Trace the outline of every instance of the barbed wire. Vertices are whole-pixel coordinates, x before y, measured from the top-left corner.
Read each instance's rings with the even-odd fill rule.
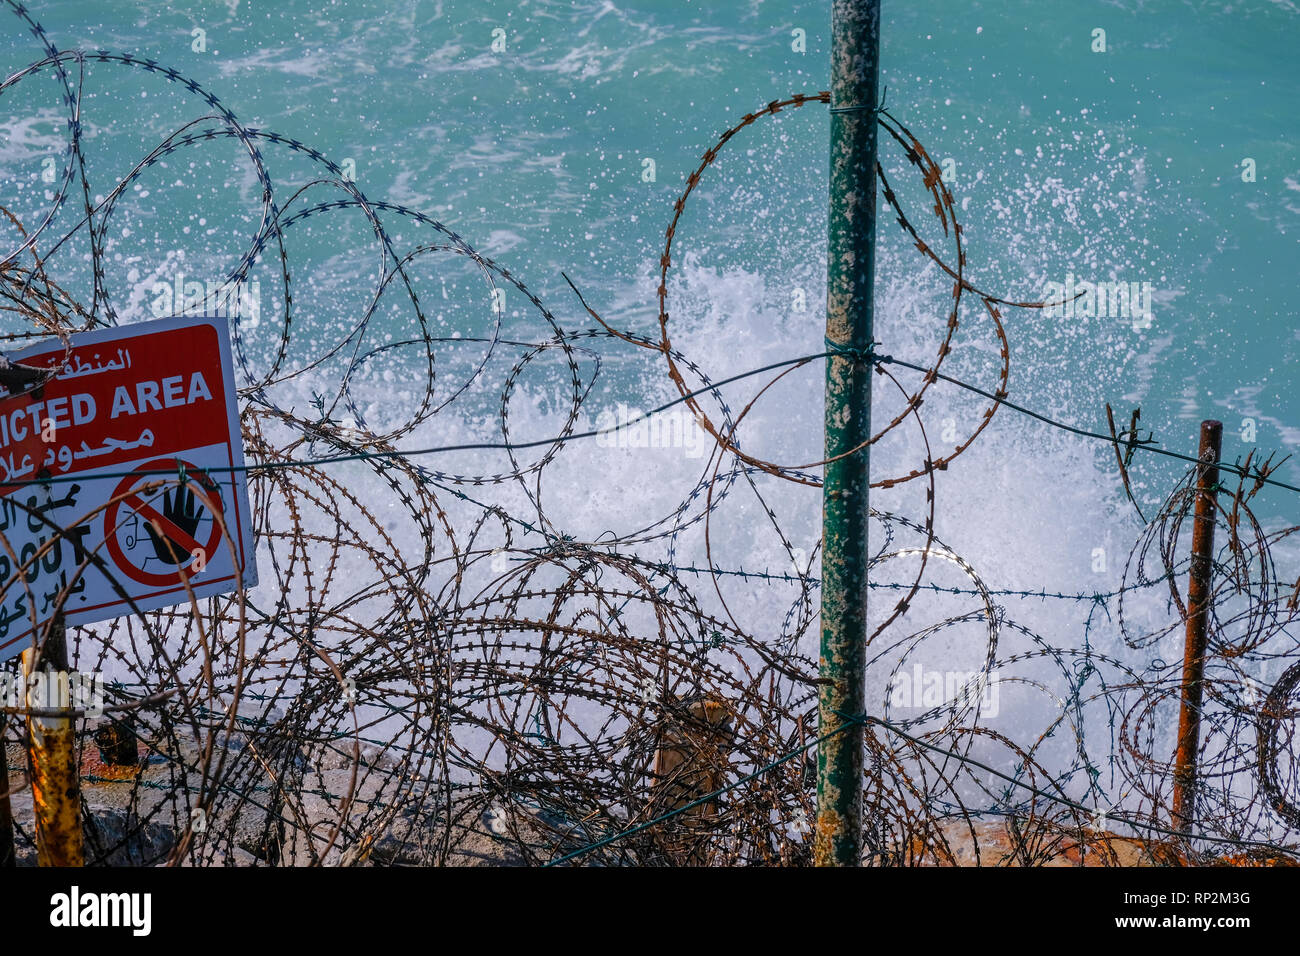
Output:
[[[580,307],[599,327],[571,329],[519,277],[434,218],[403,205],[370,199],[336,162],[301,140],[246,126],[212,93],[170,66],[124,53],[58,49],[23,4],[4,0],[39,45],[39,58],[0,82],[0,98],[52,73],[67,117],[64,171],[37,209],[5,202],[11,236],[0,263],[1,340],[59,339],[66,364],[76,332],[122,324],[125,308],[110,283],[114,223],[144,177],[198,151],[233,147],[253,180],[246,245],[236,254],[209,250],[225,279],[191,307],[229,315],[245,448],[247,477],[261,583],[258,588],[68,630],[69,666],[106,676],[104,708],[77,714],[89,862],[189,865],[636,864],[808,864],[818,743],[860,722],[866,729],[867,864],[1006,865],[1298,861],[1300,771],[1293,760],[1300,675],[1293,625],[1300,582],[1289,593],[1272,555],[1298,528],[1265,531],[1250,506],[1264,486],[1300,490],[1273,478],[1274,462],[1219,466],[1239,484],[1217,489],[1215,583],[1194,833],[1167,825],[1180,663],[1160,657],[1185,623],[1186,519],[1195,497],[1190,469],[1143,528],[1114,589],[989,588],[974,564],[936,535],[936,472],[950,468],[1004,407],[1079,436],[1196,463],[1194,457],[1063,423],[1009,400],[1011,345],[1001,309],[1046,307],[981,291],[971,277],[955,201],[930,153],[889,110],[875,114],[938,221],[914,224],[881,162],[881,192],[910,245],[954,281],[931,364],[831,347],[719,377],[673,343],[669,277],[692,195],[729,144],[749,127],[830,97],[800,93],[747,114],[706,151],[675,203],[659,265],[658,337],[608,324],[565,274]],[[777,462],[751,451],[739,433],[788,375],[838,357],[874,364],[886,422],[865,445],[913,426],[922,458],[871,486],[924,485],[920,514],[871,510],[871,589],[899,597],[872,609],[868,679],[874,709],[829,730],[817,726],[817,541],[805,553],[778,514],[778,496],[815,493],[825,461]],[[591,539],[545,494],[569,448],[621,432],[680,406],[711,441],[697,477],[664,513],[618,515],[638,526]],[[93,70],[124,70],[171,88],[193,108],[119,177],[102,184],[83,147],[83,88]],[[38,656],[50,642],[49,607],[60,607],[88,568],[115,580],[98,547],[65,564],[66,530],[18,490],[71,477],[8,482],[8,499],[44,536],[30,551],[10,527],[0,528],[0,598],[21,594]],[[293,241],[322,219],[342,238],[358,221],[377,268],[370,281],[344,274],[336,327],[302,319]],[[602,363],[629,351],[662,365],[676,397],[614,425],[586,427]],[[426,309],[429,278],[469,274],[491,301],[487,328],[452,329]],[[999,355],[989,388],[942,371],[973,296]],[[932,450],[922,406],[938,381],[988,400],[947,453]],[[790,570],[749,570],[720,556],[720,525],[771,533]],[[23,766],[29,742],[19,718],[6,726],[18,845],[27,860],[34,846]],[[557,396],[540,438],[521,438],[513,416],[529,375],[551,375]],[[498,438],[403,448],[440,423],[484,420],[492,401]],[[536,337],[506,336],[500,289],[522,294],[545,331]],[[1077,606],[1082,621],[1053,620],[1047,636],[1011,615],[1035,600]],[[273,277],[276,317],[253,323],[243,294],[259,275]],[[736,579],[783,590],[780,611],[753,610],[749,594],[723,592]],[[309,165],[307,178],[278,180],[269,170],[286,158]],[[135,470],[156,490],[179,488],[187,476]],[[59,374],[58,362],[14,384],[15,395]],[[438,454],[458,457],[455,472],[422,462]],[[742,407],[727,388],[743,381],[755,391]],[[20,703],[0,710],[15,719],[34,712]],[[913,389],[893,367],[923,374]]]

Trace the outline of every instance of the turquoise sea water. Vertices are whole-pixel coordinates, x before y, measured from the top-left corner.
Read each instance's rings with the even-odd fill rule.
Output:
[[[1294,53],[1300,9],[1291,1],[884,3],[883,73],[889,107],[949,170],[975,284],[1013,299],[1040,299],[1051,281],[1149,282],[1153,310],[1148,328],[1115,318],[1067,318],[1010,310],[1011,397],[1083,427],[1103,427],[1106,400],[1124,421],[1135,406],[1166,447],[1191,452],[1201,417],[1224,419],[1228,461],[1256,443],[1288,454],[1300,443],[1300,334],[1292,302],[1300,192]],[[645,332],[656,329],[656,269],[673,201],[704,150],[739,117],[773,99],[827,87],[828,5],[814,3],[300,2],[228,4],[45,2],[31,8],[57,47],[125,51],[170,65],[215,95],[241,121],[306,143],[352,171],[367,195],[424,211],[518,274],[571,328],[591,325],[559,275],[565,270],[608,321]],[[824,274],[827,113],[816,103],[747,129],[707,174],[678,231],[670,310],[683,348],[716,379],[782,357],[819,351]],[[259,188],[246,157],[229,141],[178,152],[138,178],[114,211],[107,286],[120,322],[148,316],[158,279],[218,280],[237,263],[260,219]],[[156,73],[88,63],[81,111],[92,181],[106,192],[165,136],[207,112],[201,101]],[[290,238],[300,361],[352,325],[373,291],[374,244],[360,215],[301,224]],[[1107,449],[1041,432],[1003,412],[985,436],[987,461],[948,481],[955,500],[1028,502],[1072,463],[1103,462]],[[27,221],[41,217],[50,188],[40,174],[67,143],[57,85],[49,71],[14,86],[0,101],[3,200]],[[924,360],[939,342],[948,287],[886,216],[881,223],[880,334],[886,350]],[[817,458],[821,383],[813,373],[752,419],[752,443],[787,462]],[[480,335],[491,325],[488,300],[464,262],[441,262],[422,279],[447,335]],[[645,404],[670,394],[662,368],[645,355],[611,349],[595,399]],[[997,341],[974,303],[965,310],[950,370],[993,389]],[[884,161],[922,231],[951,257],[897,148],[888,143]],[[265,151],[281,202],[320,171],[285,149]],[[0,18],[4,70],[10,74],[43,53],[16,17]],[[935,428],[964,436],[982,405],[961,395],[937,398]],[[535,312],[511,289],[504,303],[506,332],[535,340],[545,331]],[[502,375],[453,423],[444,418],[434,438],[482,424]],[[412,334],[410,316],[380,308],[370,345]],[[1154,501],[1179,470],[1159,461],[1137,471]],[[81,248],[65,248],[62,273],[70,288],[88,289]],[[1081,501],[1114,494],[1113,476],[1079,476]],[[278,309],[274,264],[260,263],[264,317]],[[531,438],[547,434],[546,379],[533,378],[540,415]],[[268,323],[248,333],[254,365],[274,334]],[[881,469],[906,460],[910,448],[883,446]],[[1292,498],[1276,494],[1262,510],[1294,516]],[[333,370],[325,365],[312,387],[327,391]],[[1006,466],[1042,452],[1046,465]],[[445,368],[454,372],[463,356],[449,348]],[[1300,480],[1293,461],[1278,476]]]

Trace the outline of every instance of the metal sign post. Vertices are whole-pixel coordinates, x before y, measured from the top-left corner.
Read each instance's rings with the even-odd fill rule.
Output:
[[[1175,830],[1191,832],[1195,825],[1195,802],[1205,659],[1207,647],[1210,605],[1212,600],[1212,577],[1217,490],[1221,447],[1222,422],[1206,419],[1201,425],[1191,560],[1190,564],[1180,710],[1171,817]]]
[[[23,652],[23,672],[29,688],[26,700],[29,711],[27,723],[30,746],[29,757],[38,865],[44,867],[78,867],[84,864],[79,765],[77,757],[76,722],[68,688],[68,660],[65,625],[61,613],[56,613],[46,630],[39,657],[32,647]],[[29,689],[35,686],[42,686],[44,693],[34,694]],[[43,683],[35,683],[38,677],[44,677]],[[51,703],[57,705],[51,713]]]

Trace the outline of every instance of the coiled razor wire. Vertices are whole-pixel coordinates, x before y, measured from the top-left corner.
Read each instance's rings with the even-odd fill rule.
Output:
[[[246,126],[208,90],[158,61],[107,51],[60,51],[21,3],[5,1],[42,50],[39,59],[0,82],[0,98],[52,75],[67,117],[64,169],[40,212],[19,214],[7,198],[0,290],[7,342],[56,337],[70,355],[70,334],[120,323],[109,275],[115,211],[146,173],[216,144],[233,144],[256,180],[251,232],[218,291],[208,290],[199,308],[228,311],[240,377],[241,421],[262,584],[257,589],[69,630],[70,666],[110,676],[104,715],[78,719],[88,862],[173,865],[800,864],[810,862],[817,743],[856,724],[866,725],[866,863],[874,865],[1107,865],[1140,863],[1285,863],[1300,860],[1300,772],[1295,759],[1300,658],[1292,632],[1300,591],[1274,564],[1274,547],[1299,529],[1265,530],[1249,506],[1263,486],[1280,486],[1272,462],[1223,467],[1239,484],[1221,489],[1195,833],[1174,832],[1167,822],[1181,662],[1157,656],[1185,627],[1186,521],[1196,497],[1192,467],[1144,528],[1113,592],[995,589],[935,534],[935,472],[950,467],[1004,406],[1119,447],[1120,439],[1058,424],[1009,401],[1010,342],[1000,309],[1044,307],[983,292],[971,281],[954,199],[925,147],[886,109],[876,116],[927,192],[951,259],[925,240],[880,166],[882,193],[910,243],[954,281],[941,339],[929,366],[833,347],[718,380],[672,343],[668,278],[686,204],[724,148],[749,125],[830,97],[800,93],[746,115],[706,152],[674,206],[660,263],[658,338],[612,326],[572,287],[596,328],[568,329],[519,278],[435,219],[402,205],[372,200],[323,153],[297,140]],[[836,358],[872,363],[899,407],[867,444],[914,425],[926,454],[911,470],[872,481],[875,488],[925,481],[922,515],[872,511],[872,592],[883,599],[867,646],[874,712],[818,727],[816,640],[819,546],[801,555],[773,505],[779,492],[819,488],[822,461],[773,463],[742,448],[738,429],[774,385],[799,369]],[[713,441],[699,479],[667,514],[637,516],[639,528],[583,541],[547,508],[544,481],[562,451],[608,430],[581,428],[602,362],[630,347],[661,361],[681,403]],[[143,71],[191,99],[198,113],[155,144],[105,192],[84,150],[83,89],[90,70]],[[296,311],[292,243],[317,221],[343,234],[355,215],[375,252],[373,284],[332,341]],[[788,569],[747,570],[714,557],[714,529],[729,498],[751,502],[790,560]],[[472,268],[493,302],[489,334],[464,336],[429,315],[420,285],[460,263]],[[499,440],[403,451],[398,442],[485,391],[499,395]],[[978,299],[998,347],[999,365],[989,388],[940,372],[963,321],[962,296]],[[943,455],[933,454],[920,408],[935,383],[953,384],[987,399],[970,432]],[[566,404],[545,441],[515,439],[510,418],[522,381],[537,370],[558,369]],[[21,554],[0,534],[0,589],[25,591],[36,624],[34,573],[58,559],[63,530],[18,494],[17,511],[48,526],[40,549]],[[1007,599],[1087,609],[1076,634],[1043,635],[1009,617]],[[544,334],[528,341],[504,337],[498,288],[509,285],[538,310]],[[252,329],[240,292],[260,273],[274,274],[280,308],[270,332]],[[784,617],[750,624],[728,584],[789,590]],[[24,796],[22,707],[6,707],[12,801]],[[510,467],[481,473],[426,463],[426,455],[502,451]],[[898,698],[907,678],[960,658],[963,680]],[[397,369],[403,400],[368,418],[367,392]],[[267,159],[306,161],[314,171],[305,184],[281,186]],[[993,725],[989,690],[1014,698],[1017,731]],[[686,531],[703,531],[707,566],[678,562]],[[769,375],[744,408],[728,404],[728,384]],[[87,553],[54,601],[59,607],[89,565],[112,577],[99,553]],[[1099,628],[1118,632],[1129,655],[1094,647]],[[376,329],[396,309],[407,333],[383,340]],[[31,823],[17,807],[19,850],[31,858]],[[485,500],[496,487],[514,489],[522,507]],[[331,394],[305,396],[307,379],[335,382]],[[358,490],[363,477],[386,488],[386,500]],[[31,372],[30,388],[60,372],[59,365]],[[185,478],[158,474],[153,487],[175,489]]]

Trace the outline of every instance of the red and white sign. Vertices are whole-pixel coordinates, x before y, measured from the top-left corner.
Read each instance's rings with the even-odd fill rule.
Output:
[[[38,389],[10,396],[0,388],[0,661],[19,653],[62,603],[67,624],[84,624],[171,605],[256,585],[256,571],[228,330],[225,319],[182,316],[73,335],[71,355],[61,374]],[[39,367],[53,367],[64,359],[64,346],[55,340],[7,356],[10,360]]]

